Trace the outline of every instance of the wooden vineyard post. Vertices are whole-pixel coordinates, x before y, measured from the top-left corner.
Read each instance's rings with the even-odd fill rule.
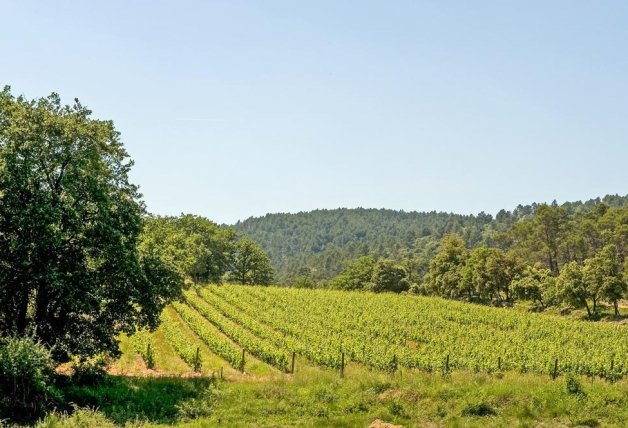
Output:
[[[291,363],[291,371],[290,369],[291,374],[294,374],[295,366],[295,353],[293,350],[292,354]]]
[[[449,366],[450,356],[451,355],[447,354],[445,362],[445,373],[449,373]]]
[[[242,352],[241,367],[241,372],[244,373],[245,367],[245,351],[243,348]]]
[[[223,380],[224,380],[223,366],[221,366],[220,371],[220,379]]]
[[[146,355],[146,367],[149,369],[153,369],[155,365],[154,356],[154,352],[150,342],[147,344]]]
[[[611,357],[610,368],[610,372],[612,373],[614,369],[614,357]]]
[[[390,370],[393,374],[397,372],[398,366],[398,360],[396,354],[394,354],[389,365],[389,368]]]
[[[497,367],[498,365],[498,370],[501,370],[501,356],[498,356],[498,360]]]
[[[554,367],[552,375],[553,380],[554,378],[555,380],[558,374],[558,358],[555,358]]]
[[[340,373],[340,377],[344,377],[344,373],[345,359],[345,355],[343,351],[341,354],[341,360]]]
[[[201,368],[200,351],[200,349],[201,348],[197,347],[194,360],[194,371],[196,372],[200,372]]]

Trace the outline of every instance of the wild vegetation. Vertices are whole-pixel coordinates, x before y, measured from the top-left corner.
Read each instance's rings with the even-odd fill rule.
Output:
[[[411,282],[420,283],[437,251],[440,242],[446,235],[457,234],[468,249],[485,246],[508,250],[517,246],[519,254],[532,264],[537,261],[550,265],[546,255],[541,252],[546,245],[550,245],[553,255],[552,266],[577,257],[580,262],[588,250],[597,249],[601,240],[600,231],[609,228],[613,222],[621,227],[616,231],[625,234],[626,211],[614,209],[628,207],[628,196],[608,195],[583,202],[567,202],[559,206],[554,203],[549,205],[543,204],[520,205],[511,211],[502,210],[494,216],[484,213],[470,215],[430,212],[409,212],[380,209],[352,209],[318,210],[293,214],[270,214],[236,223],[233,228],[246,234],[259,243],[269,255],[276,272],[277,281],[281,284],[304,286],[322,286],[342,272],[347,262],[369,255],[375,258],[392,260],[406,269]],[[550,233],[545,238],[542,230]],[[611,208],[610,213],[606,214],[606,208]]]
[[[198,284],[210,282],[219,283],[224,281],[245,284],[267,285],[273,283],[274,273],[269,258],[257,243],[227,227],[221,227],[206,218],[189,214],[176,217],[166,216],[149,216],[144,219],[144,227],[138,243],[138,250],[141,255],[158,259],[176,275],[180,283],[187,281]]]

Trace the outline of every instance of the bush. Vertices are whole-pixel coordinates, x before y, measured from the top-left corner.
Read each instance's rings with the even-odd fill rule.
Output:
[[[568,373],[565,379],[565,384],[566,392],[571,395],[584,396],[585,394],[584,390],[580,381],[572,374]]]
[[[107,359],[103,354],[91,357],[75,358],[72,364],[73,372],[72,380],[76,385],[83,386],[94,386],[101,382],[106,376]]]
[[[91,428],[95,427],[104,428],[117,428],[114,423],[107,419],[105,415],[97,411],[90,409],[78,409],[71,414],[72,415],[53,413],[49,414],[34,427],[37,428]]]
[[[463,410],[462,415],[465,416],[470,416],[481,417],[492,416],[496,415],[496,412],[490,404],[486,402],[478,402],[476,403],[472,403],[467,405]]]
[[[58,390],[52,385],[54,370],[54,363],[50,353],[44,346],[29,337],[23,338],[6,337],[0,340],[0,419],[7,419],[18,422],[24,422],[33,420],[41,415],[45,409],[60,400],[61,396]]]

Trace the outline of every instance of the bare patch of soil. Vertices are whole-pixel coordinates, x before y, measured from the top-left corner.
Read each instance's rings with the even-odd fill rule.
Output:
[[[404,428],[404,426],[400,425],[396,425],[389,423],[386,422],[380,419],[375,419],[377,420],[372,421],[368,428]]]

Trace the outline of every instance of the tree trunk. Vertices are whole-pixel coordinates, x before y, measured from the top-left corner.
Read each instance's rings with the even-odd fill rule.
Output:
[[[597,298],[593,297],[592,300],[593,303],[592,308],[592,312],[595,313],[596,313],[597,307]]]
[[[615,318],[619,318],[619,316],[618,301],[616,300],[613,301],[614,308],[614,312]]]
[[[585,299],[584,303],[587,311],[588,317],[590,320],[591,316],[591,311],[589,307],[588,302],[587,303]]]
[[[23,291],[22,295],[18,303],[18,310],[16,324],[17,329],[17,333],[19,336],[23,336],[25,332],[27,325],[26,319],[28,307],[29,299],[29,293],[28,288]]]

